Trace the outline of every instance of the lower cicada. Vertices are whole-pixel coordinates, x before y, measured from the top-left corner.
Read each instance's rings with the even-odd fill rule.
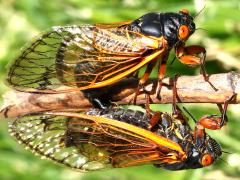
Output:
[[[124,22],[113,24],[101,24],[76,26],[76,25],[61,27],[54,27],[49,31],[44,33],[23,49],[23,50],[10,67],[7,81],[10,86],[20,91],[44,93],[56,93],[94,89],[104,87],[112,84],[134,73],[146,64],[147,66],[146,72],[139,81],[139,86],[135,95],[137,95],[149,76],[154,66],[159,65],[159,70],[158,77],[161,88],[166,69],[166,63],[171,49],[175,49],[176,56],[182,63],[190,65],[200,65],[206,81],[207,76],[204,70],[204,64],[206,51],[203,47],[195,45],[191,46],[185,46],[185,43],[195,30],[195,25],[193,17],[189,14],[187,10],[183,10],[178,13],[174,13],[170,12],[166,13],[148,13],[133,21]],[[94,99],[89,100],[94,101]]]
[[[140,111],[135,111],[127,109],[114,108],[112,109],[93,109],[83,112],[47,112],[39,114],[33,114],[17,118],[11,122],[9,126],[11,134],[17,138],[17,140],[33,151],[41,156],[69,167],[83,171],[92,171],[113,168],[119,168],[139,165],[144,164],[153,164],[157,167],[173,170],[190,169],[199,168],[210,165],[220,157],[222,153],[220,145],[204,131],[205,128],[214,129],[219,129],[222,120],[222,116],[205,116],[198,121],[194,130],[191,129],[185,116],[178,107],[178,115],[174,116],[168,113],[158,112],[153,113],[151,117],[147,114]]]

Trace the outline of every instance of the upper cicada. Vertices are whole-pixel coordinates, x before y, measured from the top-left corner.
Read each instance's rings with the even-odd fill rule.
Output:
[[[114,108],[105,110],[95,109],[79,112],[48,112],[35,114],[17,118],[9,123],[9,127],[11,134],[16,137],[19,141],[34,152],[44,157],[69,167],[84,171],[91,171],[112,168],[117,168],[147,164],[153,164],[157,167],[160,167],[171,170],[191,169],[204,167],[212,164],[222,153],[220,145],[205,132],[204,128],[217,129],[214,125],[221,122],[221,117],[215,116],[205,116],[198,121],[194,131],[191,129],[185,116],[180,110],[177,116],[161,112],[157,112],[150,116],[140,111],[135,111],[127,109]],[[211,123],[205,123],[210,121]]]
[[[77,27],[76,25],[61,27],[54,27],[49,31],[36,38],[33,42],[26,46],[10,67],[7,80],[9,85],[17,90],[31,92],[55,93],[94,89],[110,85],[134,73],[140,68],[147,64],[147,68],[145,73],[139,82],[139,90],[144,84],[148,78],[154,66],[158,64],[159,68],[159,83],[163,79],[166,69],[166,63],[171,49],[175,49],[176,56],[182,63],[190,65],[201,65],[203,74],[206,80],[206,75],[203,66],[206,52],[204,48],[196,45],[190,46],[185,46],[185,41],[195,32],[195,26],[193,17],[189,15],[188,10],[183,10],[178,13],[148,13],[133,21],[111,24],[82,25]],[[198,54],[204,54],[200,58]]]

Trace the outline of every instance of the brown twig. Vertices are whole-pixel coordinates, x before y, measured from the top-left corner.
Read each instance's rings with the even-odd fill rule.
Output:
[[[57,94],[39,94],[11,91],[4,94],[4,104],[1,111],[1,115],[5,117],[15,117],[38,112],[49,110],[83,109],[92,107],[92,106],[82,92],[76,92]],[[240,91],[240,74],[232,72],[224,74],[215,74],[210,76],[209,81],[219,90],[216,91],[205,81],[201,75],[195,76],[183,76],[178,78],[177,83],[178,102],[191,103],[222,103],[235,93],[237,94],[236,99],[232,103],[240,103],[240,97],[237,95]],[[104,89],[104,96],[110,100],[120,105],[129,103],[133,96],[138,85],[138,79],[127,79]],[[172,86],[164,86],[161,91],[161,100],[157,99],[155,92],[150,95],[153,104],[164,103],[172,103]],[[157,79],[150,79],[146,85],[146,90],[154,92],[157,87]],[[140,94],[137,99],[136,105],[140,105],[146,103],[145,94]],[[164,79],[164,83],[169,84],[169,78]]]

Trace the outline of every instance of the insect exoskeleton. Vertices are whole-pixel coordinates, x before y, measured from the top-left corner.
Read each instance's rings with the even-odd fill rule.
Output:
[[[146,14],[136,20],[110,24],[81,25],[63,26],[64,27],[57,26],[35,38],[32,42],[23,48],[23,50],[11,65],[9,69],[7,81],[10,86],[21,91],[43,93],[57,93],[84,90],[84,93],[88,93],[87,97],[93,102],[96,97],[101,107],[101,95],[94,97],[90,95],[94,90],[98,91],[98,88],[103,88],[131,75],[145,65],[147,65],[146,72],[139,81],[139,86],[136,92],[136,97],[148,78],[154,66],[158,64],[159,68],[158,76],[160,85],[159,95],[166,69],[166,62],[171,49],[175,49],[176,55],[182,63],[190,65],[201,65],[203,74],[206,80],[206,74],[204,70],[205,48],[196,45],[190,46],[185,46],[185,42],[195,32],[195,26],[193,17],[189,14],[187,10],[183,10],[178,13],[166,12],[154,12]],[[197,54],[204,54],[201,57]]]
[[[202,120],[198,121],[195,130],[191,129],[185,116],[180,110],[178,116],[174,116],[164,112],[156,112],[150,116],[142,112],[128,109],[115,108],[111,109],[92,109],[80,112],[48,112],[29,115],[17,118],[9,123],[10,133],[17,138],[17,140],[34,152],[44,157],[56,162],[72,168],[84,171],[92,171],[113,168],[117,168],[147,164],[154,164],[155,166],[173,170],[190,169],[199,168],[211,165],[222,153],[220,145],[204,131],[205,120],[202,124]],[[206,119],[212,122],[218,122],[221,117],[215,116],[207,116]]]

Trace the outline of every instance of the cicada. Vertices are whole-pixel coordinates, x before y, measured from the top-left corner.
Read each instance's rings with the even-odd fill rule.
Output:
[[[197,45],[185,46],[185,43],[188,39],[196,30],[194,20],[187,10],[182,10],[178,13],[166,12],[152,12],[144,15],[136,20],[111,24],[106,24],[84,25],[57,26],[42,34],[25,47],[9,68],[7,81],[10,86],[21,91],[43,93],[56,93],[85,90],[85,91],[103,87],[110,85],[137,72],[142,66],[147,65],[147,69],[143,76],[139,81],[139,86],[136,92],[137,95],[149,76],[154,66],[159,66],[158,78],[161,88],[166,69],[166,63],[171,49],[175,50],[176,57],[183,63],[189,65],[200,65],[206,81],[208,79],[204,69],[204,65],[206,50],[202,47]]]
[[[152,164],[156,166],[170,170],[176,170],[200,168],[211,165],[221,156],[222,152],[220,145],[204,131],[205,127],[211,129],[219,129],[218,125],[222,120],[222,116],[205,116],[198,121],[193,131],[189,125],[188,120],[181,110],[178,107],[179,115],[174,115],[164,112],[154,112],[151,117],[147,114],[142,112],[128,109],[114,108],[108,109],[90,109],[85,111],[65,112],[57,112],[51,111],[43,113],[38,113],[17,118],[9,123],[10,134],[16,137],[18,141],[35,153],[43,157],[77,170],[86,171],[91,171],[115,168],[120,168],[145,164]]]

